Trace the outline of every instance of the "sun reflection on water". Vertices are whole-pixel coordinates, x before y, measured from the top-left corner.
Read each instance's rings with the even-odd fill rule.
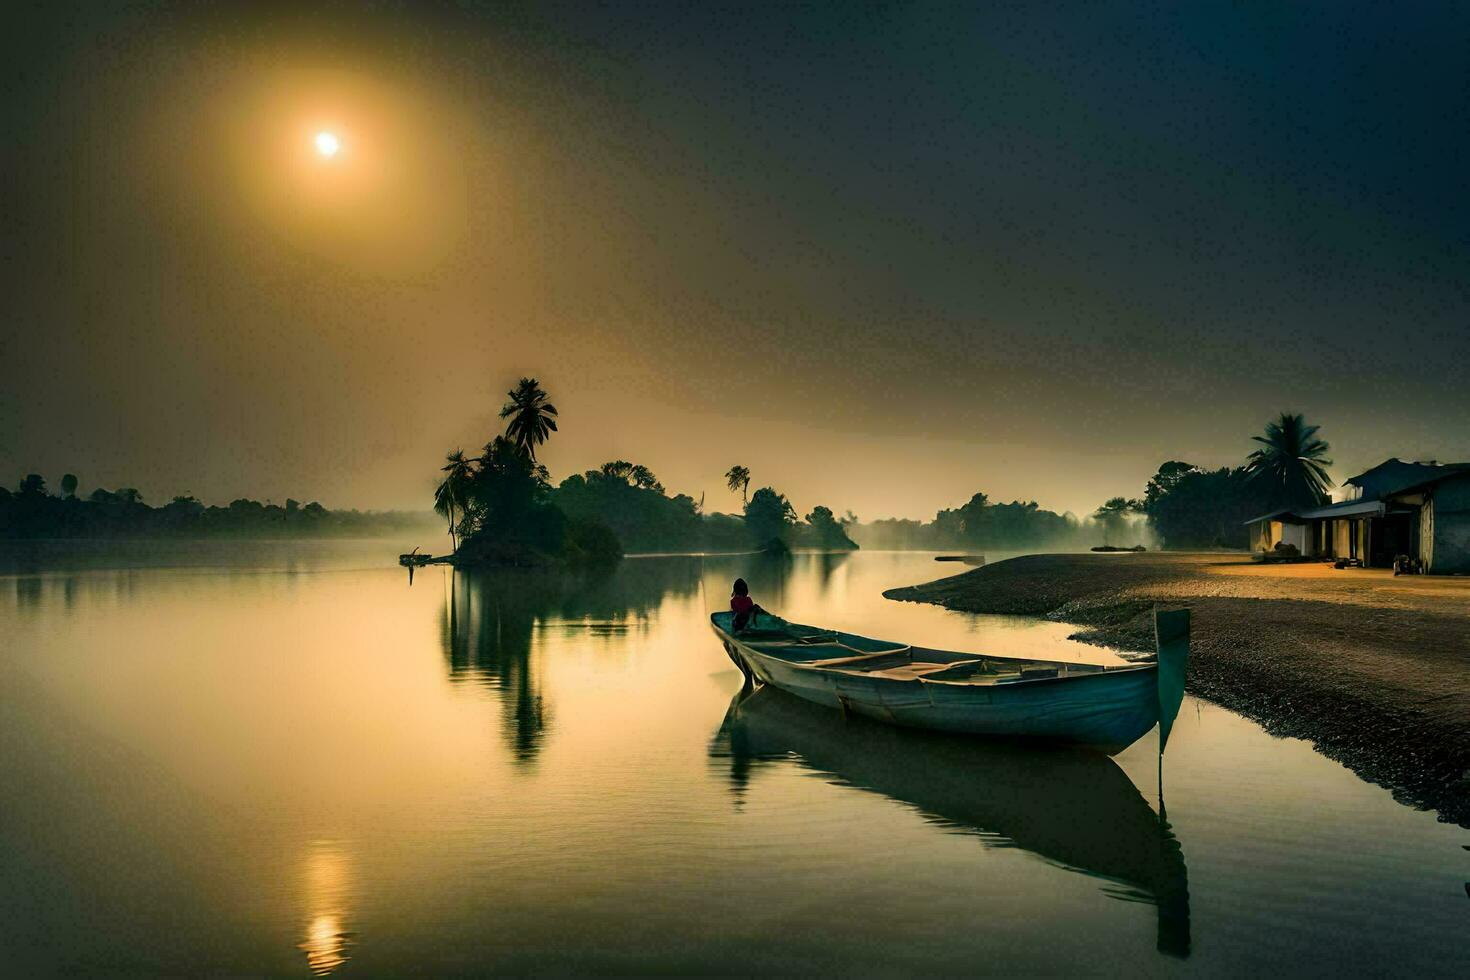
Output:
[[[303,939],[297,946],[304,951],[310,971],[316,976],[327,976],[343,966],[349,958],[348,950],[354,944],[354,934],[346,928],[350,912],[348,905],[351,882],[350,858],[339,842],[318,840],[312,843],[305,867],[305,905],[307,913]]]

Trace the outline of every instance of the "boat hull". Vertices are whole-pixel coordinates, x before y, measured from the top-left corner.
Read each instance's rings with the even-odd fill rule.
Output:
[[[1156,665],[1143,665],[1079,676],[990,685],[947,684],[919,679],[896,679],[814,667],[787,661],[752,648],[714,625],[730,656],[753,680],[772,685],[805,700],[900,726],[974,735],[1030,738],[1087,745],[1108,752],[1120,751],[1150,731],[1159,721]]]

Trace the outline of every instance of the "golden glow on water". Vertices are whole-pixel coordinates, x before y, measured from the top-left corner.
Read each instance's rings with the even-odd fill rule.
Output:
[[[347,962],[349,948],[355,939],[347,927],[351,884],[350,858],[338,842],[314,840],[307,858],[304,875],[307,918],[303,939],[299,947],[305,953],[309,969],[316,977],[329,975]]]
[[[747,972],[962,973],[983,962],[993,972],[1080,973],[1105,963],[1149,975],[1168,969],[1158,952],[1185,952],[1200,972],[1438,972],[1463,945],[1464,833],[1402,806],[1301,742],[1268,737],[1257,725],[1208,704],[1187,701],[1168,746],[1168,835],[1155,834],[1156,744],[1150,735],[1114,759],[1030,758],[931,743],[881,729],[856,738],[837,717],[758,700],[731,716],[740,677],[709,632],[707,612],[724,606],[735,573],[748,578],[760,602],[800,620],[957,649],[1107,659],[1107,651],[1067,641],[1065,624],[972,616],[879,598],[883,589],[948,573],[925,555],[630,559],[606,576],[420,569],[411,587],[388,547],[337,543],[317,551],[228,542],[209,566],[55,571],[0,576],[0,784],[29,788],[6,798],[0,852],[22,856],[0,875],[0,908],[24,910],[0,925],[35,953],[12,973],[96,972],[120,961],[145,974],[639,973],[672,968],[719,973],[736,957]],[[882,915],[853,914],[852,895]]]

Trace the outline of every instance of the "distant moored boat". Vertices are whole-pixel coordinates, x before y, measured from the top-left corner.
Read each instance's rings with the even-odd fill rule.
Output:
[[[982,566],[986,564],[986,559],[984,555],[937,555],[934,560],[938,561],[953,562],[962,562],[968,565]]]

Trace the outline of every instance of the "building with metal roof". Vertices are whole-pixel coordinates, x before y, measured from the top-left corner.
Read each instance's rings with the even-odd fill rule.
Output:
[[[1248,520],[1252,550],[1270,553],[1281,545],[1294,546],[1302,555],[1373,567],[1393,567],[1397,558],[1404,557],[1431,573],[1453,574],[1470,573],[1470,463],[1404,462],[1394,457],[1344,482],[1357,494],[1351,499],[1318,507],[1280,510]]]

